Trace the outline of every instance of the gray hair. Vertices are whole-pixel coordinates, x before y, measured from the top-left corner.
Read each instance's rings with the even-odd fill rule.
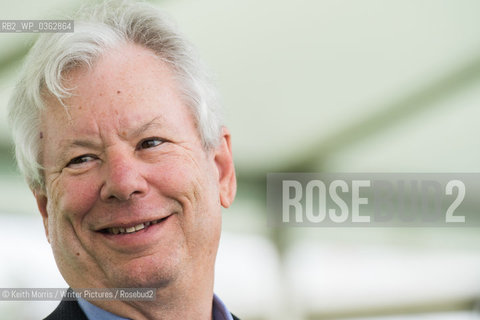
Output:
[[[163,13],[144,3],[114,0],[105,2],[96,6],[84,8],[75,16],[75,32],[42,34],[32,48],[26,60],[18,83],[9,102],[9,117],[18,165],[32,190],[42,190],[45,186],[43,169],[38,159],[41,151],[39,138],[41,113],[45,107],[45,98],[47,94],[55,96],[63,105],[62,100],[71,95],[71,89],[63,86],[62,81],[66,73],[76,68],[91,68],[97,59],[110,48],[126,43],[138,44],[152,51],[168,65],[175,75],[184,101],[193,113],[199,134],[205,148],[209,149],[218,144],[221,133],[222,121],[220,104],[217,93],[204,66],[189,43]]]

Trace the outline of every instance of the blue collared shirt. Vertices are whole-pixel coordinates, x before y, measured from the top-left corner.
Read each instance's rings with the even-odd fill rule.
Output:
[[[78,302],[81,308],[89,320],[129,320],[129,319],[118,316],[102,309],[79,297]],[[226,307],[222,301],[214,294],[213,299],[213,303],[212,310],[213,320],[233,320],[231,314]]]

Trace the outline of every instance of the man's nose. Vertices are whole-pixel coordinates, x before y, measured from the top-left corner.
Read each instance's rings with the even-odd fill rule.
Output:
[[[134,197],[140,197],[146,194],[148,190],[148,183],[142,175],[141,165],[138,160],[133,155],[131,156],[119,154],[111,155],[104,165],[103,171],[104,179],[101,191],[101,198],[105,201],[110,201],[115,199],[121,201],[126,201],[131,199]]]

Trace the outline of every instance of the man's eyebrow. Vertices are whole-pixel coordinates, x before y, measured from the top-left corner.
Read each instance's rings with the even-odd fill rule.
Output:
[[[144,132],[153,127],[162,127],[162,122],[163,124],[162,117],[158,116],[148,122],[144,124],[138,128],[134,130],[133,131],[129,136],[135,137],[139,136]]]
[[[71,139],[67,139],[62,141],[61,145],[65,145],[65,146],[61,152],[59,158],[58,156],[57,162],[61,162],[65,160],[67,160],[69,151],[77,147],[81,147],[93,149],[100,149],[101,145],[95,142],[87,140]]]

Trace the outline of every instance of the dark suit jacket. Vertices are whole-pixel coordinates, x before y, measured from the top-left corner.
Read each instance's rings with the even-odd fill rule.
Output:
[[[77,301],[68,301],[62,300],[55,310],[47,317],[43,320],[61,320],[65,319],[72,320],[88,320],[88,319],[79,305]]]
[[[82,309],[80,307],[77,301],[67,301],[63,300],[55,310],[47,317],[43,320],[88,320]],[[232,314],[234,320],[240,320],[236,316]]]

